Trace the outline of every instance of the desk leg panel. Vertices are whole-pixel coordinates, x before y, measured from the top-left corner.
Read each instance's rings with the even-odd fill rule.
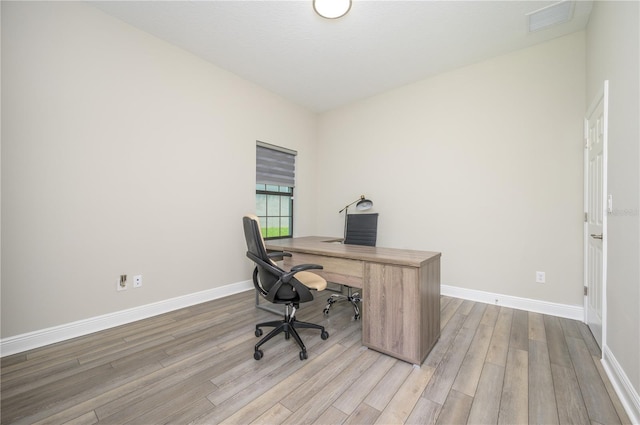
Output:
[[[422,317],[420,305],[421,299],[419,269],[415,268],[373,263],[365,263],[364,291],[366,295],[364,298],[363,344],[373,349],[415,364],[421,364],[421,337]]]
[[[438,258],[421,267],[420,274],[420,288],[422,324],[421,339],[421,361],[423,361],[438,340],[440,335],[440,260]]]

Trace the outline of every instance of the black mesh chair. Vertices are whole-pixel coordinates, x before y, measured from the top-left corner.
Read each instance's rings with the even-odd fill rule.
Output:
[[[246,254],[256,265],[253,276],[253,281],[257,291],[268,301],[277,304],[284,304],[284,316],[283,320],[271,321],[257,324],[255,330],[256,338],[263,335],[262,327],[274,327],[271,331],[255,345],[254,358],[259,361],[263,356],[263,352],[260,348],[263,344],[279,334],[284,332],[286,340],[292,336],[301,349],[299,356],[302,361],[307,358],[306,348],[296,329],[301,327],[321,330],[321,339],[326,340],[329,336],[328,332],[320,325],[297,321],[295,315],[300,303],[308,302],[314,300],[310,290],[324,290],[327,284],[325,280],[316,274],[306,271],[312,269],[322,269],[322,266],[313,264],[304,264],[295,266],[288,272],[278,267],[266,250],[260,228],[259,218],[254,215],[246,215],[243,219],[245,237],[248,250]],[[280,257],[292,255],[288,253],[279,252],[272,255]]]
[[[376,246],[377,232],[378,213],[371,213],[369,214],[348,214],[347,220],[344,244],[348,244],[370,246]],[[343,284],[347,289],[347,295],[339,294],[332,294],[327,301],[327,304],[323,311],[325,315],[328,315],[333,304],[343,301],[347,301],[351,303],[354,309],[354,320],[360,319],[360,312],[359,305],[362,299],[359,292],[352,293],[352,287]]]

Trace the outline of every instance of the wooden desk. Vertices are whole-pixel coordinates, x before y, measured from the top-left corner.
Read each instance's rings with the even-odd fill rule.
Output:
[[[290,252],[292,257],[284,257],[284,266],[288,269],[294,265],[307,263],[320,264],[325,269],[312,271],[321,275],[328,281],[363,289],[362,316],[362,341],[365,346],[414,364],[422,363],[440,336],[440,252],[420,251],[340,244],[338,238],[312,236],[308,237],[264,241],[268,250]]]

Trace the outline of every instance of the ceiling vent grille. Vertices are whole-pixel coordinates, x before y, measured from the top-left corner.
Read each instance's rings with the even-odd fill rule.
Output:
[[[529,32],[534,32],[559,24],[567,22],[572,18],[574,7],[574,1],[560,1],[527,14],[529,23]]]

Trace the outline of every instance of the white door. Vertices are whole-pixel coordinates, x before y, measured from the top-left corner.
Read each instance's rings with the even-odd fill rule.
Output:
[[[606,238],[607,214],[606,178],[607,173],[608,82],[605,81],[603,90],[594,100],[585,117],[585,271],[585,320],[601,348],[606,339],[605,315],[606,311],[606,278],[607,242]]]

